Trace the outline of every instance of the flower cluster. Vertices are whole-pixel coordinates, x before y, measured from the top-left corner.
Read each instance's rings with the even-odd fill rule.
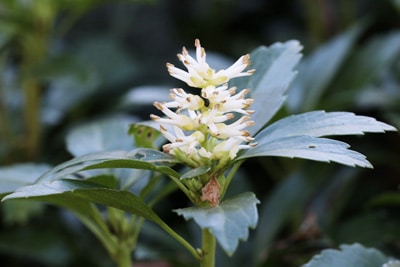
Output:
[[[197,38],[195,42],[196,50],[196,59],[192,58],[186,49],[182,48],[182,54],[178,54],[178,58],[186,67],[187,71],[182,70],[169,63],[166,64],[170,75],[185,82],[190,86],[202,89],[198,95],[190,94],[179,88],[171,89],[170,94],[171,102],[163,103],[155,102],[154,106],[167,116],[163,118],[151,114],[152,119],[160,123],[160,129],[163,135],[171,142],[163,146],[165,152],[176,156],[183,162],[192,167],[202,166],[206,162],[234,159],[240,149],[247,149],[256,145],[250,142],[254,140],[245,128],[255,123],[249,119],[253,111],[247,110],[254,100],[245,97],[249,90],[245,89],[237,93],[235,87],[229,88],[227,82],[232,78],[251,75],[255,70],[244,71],[250,64],[249,55],[242,56],[230,67],[224,70],[214,71],[206,62],[206,53]]]

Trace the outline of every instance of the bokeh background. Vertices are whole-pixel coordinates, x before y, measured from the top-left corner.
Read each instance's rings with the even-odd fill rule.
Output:
[[[319,109],[330,111],[348,111],[371,116],[400,128],[400,0],[254,0],[240,1],[218,0],[149,0],[125,1],[89,0],[0,0],[0,165],[4,170],[19,163],[56,165],[72,157],[66,148],[65,136],[77,126],[103,120],[118,120],[133,122],[148,119],[149,114],[156,112],[151,102],[167,97],[169,88],[185,86],[169,76],[165,66],[166,61],[178,65],[177,55],[183,45],[193,50],[195,38],[199,38],[213,67],[226,66],[243,54],[248,53],[260,46],[296,39],[302,43],[304,56],[298,68],[299,72],[289,91],[287,104],[274,119],[290,114]],[[400,140],[397,132],[344,138],[356,150],[366,154],[375,167],[371,170],[355,169],[332,164],[275,158],[264,158],[248,161],[235,181],[233,192],[254,191],[262,203],[259,207],[260,219],[257,229],[252,232],[249,241],[241,244],[233,259],[219,253],[217,266],[242,266],[251,262],[256,266],[301,266],[322,249],[355,242],[377,248],[394,257],[400,257]],[[71,214],[56,207],[30,202],[0,203],[0,267],[27,266],[113,266],[101,245]],[[180,252],[182,248],[153,225],[146,224],[134,258],[144,266],[193,266],[193,262]],[[164,218],[193,240],[197,239],[195,226],[187,225],[169,210],[188,204],[181,194],[175,193],[156,208]]]

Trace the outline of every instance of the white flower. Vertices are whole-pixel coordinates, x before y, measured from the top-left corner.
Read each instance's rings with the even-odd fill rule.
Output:
[[[170,98],[175,101],[166,103],[165,106],[171,108],[178,108],[177,112],[178,112],[182,109],[197,110],[204,106],[204,101],[200,96],[186,93],[183,89],[177,88],[175,89],[171,89]]]
[[[221,139],[226,139],[232,137],[240,140],[249,142],[250,141],[254,140],[253,138],[248,135],[250,135],[248,131],[242,130],[245,128],[254,124],[254,122],[252,121],[248,121],[249,117],[248,116],[244,116],[230,124],[220,123],[215,125],[215,129],[210,129],[210,132],[212,135]]]
[[[197,152],[197,146],[199,146],[201,142],[203,142],[205,138],[203,134],[199,131],[196,131],[186,137],[185,133],[178,127],[174,126],[173,128],[175,136],[167,131],[168,130],[161,126],[160,129],[163,135],[171,142],[163,146],[164,151],[171,154],[175,154],[175,149],[179,149],[185,153],[185,154],[190,155]]]
[[[204,48],[200,46],[200,42],[197,38],[195,41],[196,53],[196,59],[191,57],[184,46],[182,50],[182,54],[178,54],[178,59],[184,64],[187,69],[187,72],[175,67],[173,64],[167,63],[167,67],[170,75],[178,79],[183,81],[192,87],[200,88],[204,88],[208,86],[217,86],[227,82],[232,78],[251,75],[255,70],[250,70],[243,72],[250,64],[249,56],[248,54],[241,57],[230,67],[228,69],[216,71],[210,67],[206,62],[206,54]]]
[[[248,149],[253,147],[256,146],[256,143],[252,143],[245,145],[240,144],[244,141],[233,137],[228,139],[221,142],[217,145],[215,147],[212,154],[212,159],[219,160],[226,158],[228,156],[231,160],[235,158],[238,152],[242,149]]]
[[[150,115],[151,119],[152,119],[161,123],[176,125],[185,130],[194,130],[197,126],[197,118],[196,120],[197,114],[194,112],[188,112],[189,116],[181,114],[176,113],[172,111],[167,107],[165,103],[163,104],[155,101],[154,106],[165,114],[168,118],[162,118],[158,116],[152,114]]]
[[[209,100],[209,107],[216,107],[219,111],[224,112],[235,112],[243,114],[251,114],[254,112],[250,110],[245,110],[255,101],[252,99],[245,99],[245,95],[251,90],[247,89],[242,90],[235,95],[236,87],[229,88],[226,84],[219,87],[214,87],[210,86],[206,88],[202,89],[202,97]]]
[[[256,145],[256,143],[249,143],[254,140],[245,128],[255,124],[249,118],[253,111],[247,109],[253,103],[253,99],[245,98],[246,94],[251,90],[247,89],[242,90],[237,93],[235,87],[228,88],[227,81],[231,78],[250,75],[255,71],[242,72],[250,63],[248,55],[241,57],[237,62],[227,69],[216,72],[206,62],[206,54],[199,41],[196,39],[196,59],[192,58],[184,47],[178,57],[187,68],[188,72],[175,68],[172,64],[167,64],[169,72],[172,76],[185,81],[188,85],[201,88],[200,95],[189,94],[180,88],[171,89],[170,94],[172,101],[165,103],[154,102],[154,106],[167,117],[163,118],[151,114],[152,119],[160,123],[161,133],[171,142],[163,146],[164,151],[175,156],[179,161],[192,167],[196,167],[208,164],[213,160],[219,161],[215,168],[223,168],[234,158],[241,149],[248,149]],[[163,124],[172,125],[170,132]]]

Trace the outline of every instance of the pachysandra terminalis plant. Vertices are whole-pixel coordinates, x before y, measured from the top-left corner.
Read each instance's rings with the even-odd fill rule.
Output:
[[[270,156],[294,157],[328,162],[335,162],[350,166],[372,167],[363,154],[348,149],[349,145],[340,141],[324,138],[324,136],[362,134],[366,132],[396,131],[394,127],[369,117],[360,116],[347,112],[335,112],[315,111],[287,117],[268,125],[269,121],[284,103],[288,86],[297,73],[293,69],[300,59],[301,46],[296,40],[259,48],[249,55],[242,56],[228,69],[216,70],[209,66],[206,60],[206,53],[199,40],[195,40],[196,54],[193,58],[184,47],[178,57],[187,70],[182,70],[168,63],[167,68],[170,74],[196,90],[191,94],[181,88],[170,89],[171,102],[155,102],[154,106],[160,111],[160,115],[151,115],[151,122],[136,125],[131,128],[135,138],[137,148],[131,151],[106,151],[77,157],[54,168],[42,176],[32,185],[23,187],[8,195],[3,199],[28,198],[45,200],[71,209],[98,236],[119,266],[131,266],[131,252],[135,247],[129,241],[129,234],[138,233],[141,224],[122,224],[118,222],[126,220],[126,216],[113,216],[113,224],[121,225],[123,236],[110,233],[93,210],[92,203],[103,204],[119,212],[123,211],[156,223],[185,247],[199,262],[202,267],[215,266],[215,251],[217,242],[228,255],[234,254],[240,240],[247,240],[250,228],[255,227],[258,219],[257,206],[259,202],[253,193],[245,192],[228,199],[223,198],[235,174],[243,162],[248,158]],[[154,177],[165,176],[186,195],[193,205],[174,211],[188,220],[192,219],[201,227],[202,239],[201,248],[195,248],[161,219],[152,209],[153,201],[146,201],[143,193],[133,194],[129,186],[119,187],[113,183],[108,183],[96,176],[73,176],[77,173],[100,168],[123,168],[149,170]],[[157,146],[160,135],[165,137],[163,147]],[[148,184],[153,185],[160,180],[149,179]],[[166,194],[160,188],[158,199]]]

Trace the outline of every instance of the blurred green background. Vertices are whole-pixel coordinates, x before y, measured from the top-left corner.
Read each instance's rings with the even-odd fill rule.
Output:
[[[304,56],[296,79],[290,89],[287,104],[274,119],[290,114],[319,109],[330,111],[349,111],[374,117],[400,128],[400,0],[254,0],[240,1],[218,0],[165,0],[110,1],[104,0],[0,0],[0,157],[1,175],[5,175],[9,165],[33,163],[55,165],[71,158],[66,148],[64,139],[71,130],[86,123],[110,119],[134,122],[148,119],[149,114],[155,112],[152,101],[162,101],[171,87],[184,86],[169,76],[165,66],[166,61],[179,65],[176,55],[184,44],[188,49],[194,48],[194,39],[198,37],[205,48],[211,66],[217,68],[227,66],[240,56],[260,46],[296,39],[304,45]],[[375,247],[394,257],[400,257],[400,140],[397,132],[346,138],[355,150],[367,155],[374,166],[373,170],[353,169],[337,165],[276,158],[265,158],[248,161],[235,181],[233,191],[255,191],[261,202],[259,224],[247,243],[242,243],[232,260],[220,252],[217,266],[242,266],[251,262],[252,266],[300,266],[322,249],[344,243],[358,242]],[[112,266],[100,243],[66,211],[36,203],[9,202],[0,204],[0,266]],[[193,266],[193,262],[179,252],[182,248],[151,224],[145,224],[140,245],[134,256],[137,261],[169,261],[171,266]],[[181,194],[175,193],[156,208],[167,220],[193,240],[197,238],[191,225],[187,226],[169,210],[188,204]]]

